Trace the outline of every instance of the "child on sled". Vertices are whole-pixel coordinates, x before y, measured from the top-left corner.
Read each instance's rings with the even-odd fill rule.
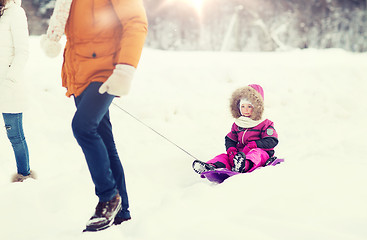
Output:
[[[194,171],[200,174],[204,172],[214,170],[217,168],[225,168],[239,173],[251,172],[257,168],[265,165],[268,159],[274,156],[274,147],[278,144],[277,133],[274,128],[273,122],[267,119],[262,119],[262,115],[264,111],[264,92],[260,85],[252,84],[245,87],[237,89],[232,95],[230,102],[230,108],[232,115],[235,119],[230,132],[226,135],[225,139],[226,153],[221,154],[206,162],[195,160],[193,166]]]

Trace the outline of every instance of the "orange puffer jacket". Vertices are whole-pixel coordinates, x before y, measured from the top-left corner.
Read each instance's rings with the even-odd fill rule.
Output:
[[[136,68],[139,61],[147,32],[147,19],[142,0],[74,0],[71,6],[69,17],[66,24],[65,31],[67,38],[64,53],[64,61],[62,69],[62,85],[67,88],[67,96],[79,96],[89,84],[91,82],[105,82],[112,73],[116,64],[127,64]]]

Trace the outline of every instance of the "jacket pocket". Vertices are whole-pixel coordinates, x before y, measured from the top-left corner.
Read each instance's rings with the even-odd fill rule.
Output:
[[[75,52],[79,57],[88,58],[94,59],[107,56],[114,55],[116,51],[116,47],[112,44],[109,42],[100,42],[98,43],[94,42],[90,42],[92,43],[80,44],[76,44],[75,47]]]
[[[87,44],[75,46],[75,60],[74,64],[76,75],[75,82],[82,84],[99,79],[99,81],[103,81],[109,77],[115,67],[115,61],[114,63],[115,55],[115,49],[113,44],[103,43],[93,43],[91,44]]]

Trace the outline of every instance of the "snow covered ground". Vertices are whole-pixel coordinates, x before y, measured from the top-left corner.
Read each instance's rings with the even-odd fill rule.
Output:
[[[355,54],[336,49],[262,53],[216,52],[167,52],[145,48],[129,97],[115,99],[115,103],[174,142],[199,159],[207,160],[224,151],[224,138],[233,123],[228,107],[230,94],[238,87],[253,83],[261,84],[265,92],[266,116],[274,122],[281,142],[276,149],[276,156],[285,158],[285,162],[277,166],[264,168],[248,174],[234,176],[220,185],[214,185],[196,175],[190,167],[194,159],[113,105],[110,110],[117,144],[124,165],[133,220],[97,233],[82,233],[85,224],[93,212],[98,200],[82,153],[73,136],[70,125],[75,109],[72,99],[64,96],[65,91],[61,86],[60,72],[62,61],[61,55],[56,59],[49,59],[39,50],[39,37],[32,37],[30,57],[26,71],[29,93],[29,107],[24,117],[25,132],[29,147],[32,169],[38,173],[38,180],[29,180],[23,183],[10,183],[9,179],[15,171],[15,161],[4,127],[0,132],[0,240],[34,239],[39,240],[129,239],[134,240],[240,239],[283,240],[305,239],[362,240],[367,239],[367,192],[366,129],[367,54]]]

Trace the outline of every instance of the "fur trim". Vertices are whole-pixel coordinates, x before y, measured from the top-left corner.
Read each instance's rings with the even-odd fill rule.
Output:
[[[234,91],[234,92],[231,97],[230,102],[230,108],[232,116],[237,119],[237,118],[241,117],[241,115],[239,107],[240,100],[244,98],[248,99],[252,104],[254,106],[254,110],[250,118],[256,121],[262,119],[262,115],[264,111],[264,102],[263,98],[259,92],[258,92],[253,88],[249,86],[245,86],[247,87],[240,88]]]
[[[51,58],[57,57],[61,51],[62,45],[58,42],[52,40],[47,37],[47,35],[42,35],[41,38],[40,44],[46,55]]]
[[[31,170],[29,175],[25,176],[21,174],[14,174],[11,179],[11,182],[15,183],[16,182],[21,182],[25,181],[25,180],[30,178],[35,179],[37,179],[36,174]]]

